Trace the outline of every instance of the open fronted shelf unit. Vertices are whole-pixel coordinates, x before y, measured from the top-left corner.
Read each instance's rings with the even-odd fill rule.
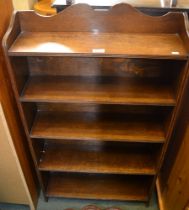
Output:
[[[17,12],[3,41],[9,67],[9,72],[21,119],[27,136],[31,154],[35,164],[37,173],[45,198],[56,197],[114,200],[142,201],[149,202],[169,141],[174,130],[188,80],[188,56],[189,46],[185,15],[181,13],[171,13],[161,17],[152,17],[144,15],[127,4],[119,4],[106,11],[97,11],[86,5],[81,4],[72,6],[55,16],[46,18],[39,16],[31,11]]]

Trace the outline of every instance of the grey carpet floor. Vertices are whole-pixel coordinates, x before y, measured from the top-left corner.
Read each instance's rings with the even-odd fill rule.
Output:
[[[73,208],[74,210],[78,210],[87,205],[92,204],[97,205],[97,206],[102,208],[103,209],[110,207],[118,207],[122,209],[123,210],[159,210],[157,203],[157,199],[155,193],[154,195],[151,203],[148,208],[145,203],[139,202],[127,202],[103,201],[89,200],[69,199],[50,198],[48,202],[45,202],[41,195],[38,203],[37,210],[63,210],[69,208]],[[28,206],[21,205],[5,204],[1,204],[0,202],[0,210],[29,210]]]

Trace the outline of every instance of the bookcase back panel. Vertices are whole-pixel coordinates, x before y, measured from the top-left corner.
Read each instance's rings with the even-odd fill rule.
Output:
[[[159,115],[161,113],[164,117],[164,113],[165,114],[172,111],[172,108],[170,107],[147,106],[141,106],[127,105],[128,106],[122,105],[113,105],[93,104],[83,104],[73,103],[75,104],[67,103],[69,104],[63,103],[37,103],[37,110],[40,111],[46,111],[65,112],[87,112],[102,113],[100,112],[107,113],[117,113],[136,114],[144,114],[148,115],[149,114],[155,114]],[[23,104],[27,104],[29,103],[25,103]]]
[[[14,81],[15,89],[16,87],[19,94],[22,92],[22,91],[24,87],[26,82],[28,79],[30,75],[29,68],[28,64],[27,57],[11,57],[10,60],[12,67],[12,69],[13,71],[11,76],[14,77],[15,80]]]
[[[37,75],[42,75],[65,76],[108,76],[133,77],[162,78],[169,78],[175,75],[173,74],[181,71],[182,67],[185,63],[185,61],[173,60],[144,59],[137,59],[115,58],[100,58],[84,57],[86,58],[78,57],[29,57],[28,60],[30,69],[30,73],[32,76]]]

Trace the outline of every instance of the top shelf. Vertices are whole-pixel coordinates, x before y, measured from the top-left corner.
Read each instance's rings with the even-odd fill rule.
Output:
[[[90,56],[94,57],[98,56],[107,57],[154,57],[183,58],[187,58],[187,52],[185,48],[184,44],[178,34],[149,34],[133,33],[129,34],[123,33],[101,33],[93,32],[95,33],[85,32],[22,32],[17,38],[9,50],[9,55],[16,56],[33,56],[37,55],[46,56],[56,56],[60,55],[69,56]]]
[[[116,57],[149,58],[174,59],[180,59],[184,60],[188,59],[189,45],[188,33],[187,29],[188,19],[184,13],[180,13],[172,12],[163,16],[154,17],[143,14],[128,4],[118,4],[107,10],[95,10],[87,4],[76,4],[71,6],[54,16],[50,17],[43,17],[38,15],[32,11],[20,11],[15,13],[13,20],[5,37],[3,43],[5,49],[10,56],[72,56],[95,57]]]

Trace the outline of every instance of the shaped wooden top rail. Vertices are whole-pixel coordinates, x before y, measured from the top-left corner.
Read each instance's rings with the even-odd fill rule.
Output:
[[[27,11],[19,12],[20,23],[22,31],[41,32],[93,32],[95,31],[100,32],[109,32],[132,33],[158,33],[179,33],[180,23],[185,20],[183,14],[179,13],[170,13],[166,15],[158,17],[149,16],[142,13],[133,7],[128,4],[122,3],[114,6],[111,9],[104,11],[95,10],[90,6],[86,4],[78,4],[71,6],[54,16],[48,17],[44,17],[37,14],[33,11]]]

